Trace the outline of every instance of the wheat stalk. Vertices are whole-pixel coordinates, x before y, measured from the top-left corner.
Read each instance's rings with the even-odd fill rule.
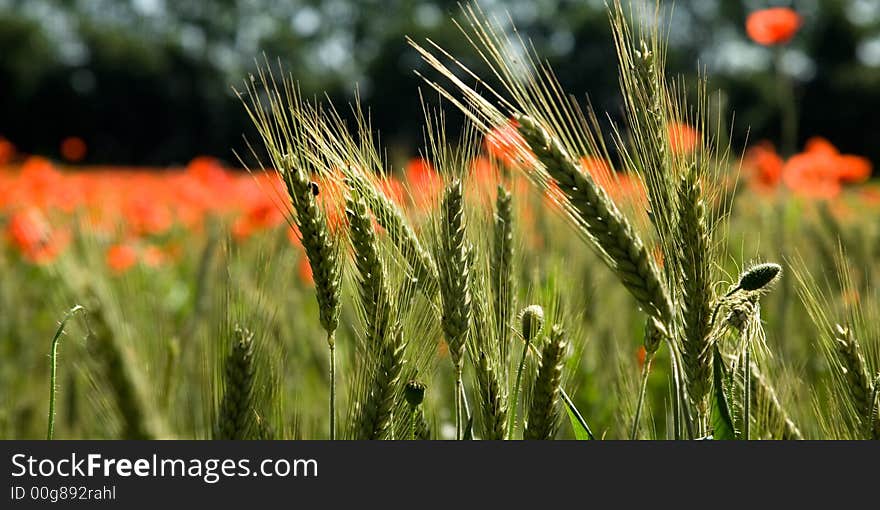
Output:
[[[508,422],[508,428],[507,437],[512,439],[516,427],[523,373],[530,346],[543,328],[544,320],[544,312],[542,307],[538,305],[531,305],[520,311],[521,335],[523,339],[523,348],[517,370],[512,396],[512,410]]]
[[[461,180],[456,178],[446,186],[441,206],[440,231],[438,252],[437,256],[442,310],[441,325],[455,371],[456,383],[456,423],[457,437],[461,438],[462,428],[462,398],[463,388],[461,379],[462,365],[462,355],[471,321],[471,285],[470,248],[465,239],[465,231],[462,186]]]
[[[69,319],[76,313],[84,310],[83,306],[77,305],[68,310],[60,322],[51,342],[50,357],[50,392],[48,416],[48,422],[47,439],[52,441],[54,434],[57,380],[57,357],[58,349],[61,337],[64,331],[64,328]]]
[[[637,440],[641,414],[643,406],[647,387],[647,383],[651,370],[653,360],[663,340],[668,338],[668,334],[664,326],[655,317],[649,317],[646,323],[644,337],[645,357],[641,375],[641,382],[637,404],[630,436],[630,440]]]
[[[319,320],[326,333],[329,352],[330,376],[329,419],[330,439],[336,437],[336,377],[335,334],[338,324],[340,307],[341,263],[337,242],[331,234],[325,214],[316,200],[315,186],[311,174],[319,175],[329,164],[315,148],[309,145],[308,120],[310,114],[318,114],[302,102],[297,86],[288,78],[282,78],[280,87],[270,69],[261,69],[259,74],[262,91],[258,90],[254,77],[245,89],[250,97],[249,101],[236,91],[254,125],[279,176],[284,182],[287,195],[285,205],[283,197],[275,197],[283,208],[288,205],[293,208],[292,222],[296,225],[311,268],[319,309]],[[259,162],[260,158],[251,146],[251,151]]]
[[[690,171],[683,177],[677,191],[678,203],[676,250],[678,269],[681,273],[681,293],[680,302],[683,322],[681,348],[688,393],[698,413],[698,434],[705,435],[708,420],[708,398],[712,382],[712,352],[710,338],[712,326],[710,321],[711,304],[714,299],[710,277],[710,241],[705,218],[705,206],[700,193],[696,167],[692,167]]]

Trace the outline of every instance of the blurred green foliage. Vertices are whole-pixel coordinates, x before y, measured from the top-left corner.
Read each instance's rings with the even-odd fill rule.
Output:
[[[418,40],[428,37],[471,65],[480,65],[450,18],[460,18],[456,0],[0,0],[0,133],[26,152],[57,155],[60,139],[74,134],[87,140],[90,163],[143,164],[174,164],[205,153],[233,161],[232,149],[243,149],[242,133],[249,134],[249,124],[232,89],[255,70],[255,61],[278,61],[299,80],[306,95],[327,94],[340,104],[351,101],[358,90],[394,156],[410,155],[421,139],[420,79],[411,71],[426,68],[405,42],[406,34]],[[796,38],[777,55],[794,84],[800,110],[799,139],[822,134],[845,152],[860,153],[880,163],[880,122],[874,113],[880,110],[880,3],[875,0],[680,0],[662,3],[669,18],[670,71],[691,76],[704,69],[735,118],[733,137],[739,148],[749,140],[779,138],[778,95],[773,68],[774,49],[761,47],[747,39],[743,26],[748,11],[773,5],[791,5],[804,16],[804,26]],[[506,23],[508,11],[522,35],[531,39],[539,53],[547,58],[567,90],[590,99],[597,109],[615,115],[620,110],[614,54],[602,0],[484,0],[480,5]]]

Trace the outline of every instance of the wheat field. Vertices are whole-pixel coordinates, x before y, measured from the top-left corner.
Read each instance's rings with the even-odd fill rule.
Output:
[[[134,174],[119,178],[119,186],[201,201],[192,221],[164,220],[148,202],[136,216],[142,227],[137,241],[118,244],[119,224],[98,222],[89,206],[60,207],[69,227],[51,230],[32,217],[3,212],[10,236],[0,246],[0,438],[119,439],[460,439],[464,440],[639,439],[880,439],[880,274],[880,205],[875,184],[817,178],[767,187],[767,169],[778,155],[761,144],[744,154],[731,149],[727,133],[733,114],[724,110],[706,80],[690,83],[665,73],[667,30],[661,15],[613,2],[608,11],[618,58],[608,69],[619,77],[624,122],[612,123],[577,91],[565,91],[527,41],[475,4],[465,5],[459,24],[481,66],[470,68],[429,40],[408,40],[433,71],[424,74],[424,145],[404,172],[390,164],[365,105],[339,106],[302,97],[294,74],[268,59],[236,90],[258,133],[239,160],[260,162],[240,174],[202,162],[170,184]],[[39,196],[61,201],[72,178],[54,169],[28,173],[28,186],[58,181]],[[804,164],[818,153],[836,170],[854,162],[829,147],[815,145],[788,162]],[[222,206],[226,194],[249,197],[251,208],[242,214]],[[0,190],[17,190],[26,177],[0,177]],[[156,243],[177,250],[153,251]]]

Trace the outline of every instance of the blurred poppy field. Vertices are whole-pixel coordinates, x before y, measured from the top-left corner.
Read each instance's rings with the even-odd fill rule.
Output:
[[[53,334],[60,333],[57,381],[52,381],[54,437],[64,438],[223,437],[222,409],[235,380],[226,364],[245,330],[269,368],[253,369],[248,402],[263,402],[246,438],[326,438],[329,388],[340,382],[339,417],[355,416],[372,394],[350,372],[366,357],[363,338],[371,337],[363,301],[370,278],[352,235],[352,174],[325,152],[342,151],[325,132],[306,160],[324,169],[308,176],[311,196],[340,260],[338,328],[331,335],[324,322],[321,264],[315,261],[295,189],[270,148],[256,148],[253,158],[198,156],[183,164],[163,167],[96,165],[89,158],[89,140],[74,135],[60,138],[51,156],[30,153],[0,136],[0,439],[45,437]],[[773,291],[761,296],[759,319],[768,354],[760,359],[760,374],[750,438],[879,439],[880,313],[880,184],[873,178],[876,161],[834,145],[824,132],[803,132],[801,121],[810,105],[795,103],[792,81],[781,70],[771,81],[778,97],[773,138],[755,138],[712,161],[714,184],[703,205],[719,228],[708,233],[726,256],[713,261],[711,291],[720,304],[748,268],[763,262],[779,263],[782,271]],[[604,252],[587,248],[596,236],[583,234],[564,182],[547,178],[543,187],[530,182],[528,165],[539,165],[540,151],[530,151],[519,116],[463,137],[458,151],[440,159],[431,147],[374,156],[386,163],[381,174],[368,172],[372,192],[398,212],[438,267],[442,287],[441,242],[450,186],[457,182],[446,168],[457,164],[461,186],[473,266],[495,271],[499,211],[506,192],[512,217],[509,313],[488,306],[498,336],[528,337],[520,310],[540,304],[545,336],[558,323],[567,334],[568,350],[557,385],[565,391],[552,437],[579,438],[585,421],[591,438],[621,438],[636,437],[677,438],[670,385],[676,376],[672,351],[651,349],[644,303],[620,281]],[[400,330],[411,337],[404,371],[394,380],[395,403],[382,438],[455,438],[467,435],[456,422],[460,395],[447,382],[455,377],[456,353],[438,306],[409,276],[406,255],[392,255],[396,227],[375,212],[372,225],[395,313],[415,315],[400,318]],[[571,155],[578,169],[643,233],[659,213],[649,177],[617,151]],[[709,139],[728,141],[727,117],[708,123],[688,114],[664,123],[661,142],[671,161],[700,161]],[[803,20],[795,8],[753,9],[739,29],[753,46],[777,52],[796,42]],[[463,391],[474,415],[472,438],[490,436],[477,338],[479,326],[471,325]],[[519,369],[523,374],[522,421],[534,424],[543,364],[526,362],[527,341]],[[502,351],[506,409],[517,426],[519,376],[513,384],[514,355]],[[855,358],[838,358],[833,346],[841,330],[858,333]],[[663,271],[669,255],[656,235],[642,234],[653,265]],[[351,166],[372,162],[356,142],[338,144],[359,157]],[[867,410],[856,409],[841,380],[863,389],[852,401],[869,403]],[[719,425],[707,416],[701,435],[719,435]],[[479,319],[481,299],[471,295],[474,322]],[[418,424],[401,410],[421,413]],[[327,355],[328,335],[336,341]]]

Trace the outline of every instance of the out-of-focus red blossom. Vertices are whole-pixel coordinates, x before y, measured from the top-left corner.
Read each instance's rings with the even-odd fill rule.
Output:
[[[399,206],[405,206],[406,202],[407,192],[403,184],[397,179],[392,176],[389,176],[378,179],[377,184],[384,196]]]
[[[137,250],[129,243],[112,245],[107,251],[106,256],[106,261],[107,265],[114,273],[119,274],[126,272],[138,262],[138,255]]]
[[[590,156],[585,156],[580,159],[581,168],[589,174],[597,184],[605,190],[609,194],[617,188],[617,181],[614,170],[611,165],[607,160]]]
[[[0,165],[6,165],[10,163],[13,159],[16,153],[16,149],[14,145],[4,137],[0,136]]]
[[[840,192],[842,188],[839,180],[834,172],[829,170],[826,159],[805,152],[792,156],[785,164],[783,174],[783,180],[788,188],[798,195],[810,198],[829,199],[836,197]]]
[[[610,162],[602,158],[587,156],[580,158],[581,168],[589,174],[593,179],[609,196],[613,201],[628,200],[638,200],[643,190],[641,183],[638,179],[634,179],[628,174],[615,172]]]
[[[783,168],[783,180],[788,187],[797,194],[807,197],[828,199],[833,198],[839,194],[842,188],[842,183],[851,182],[862,182],[870,176],[872,170],[871,163],[865,158],[853,155],[844,155],[839,152],[836,147],[827,140],[820,137],[813,137],[806,143],[804,151],[791,157],[785,164]]]
[[[667,135],[669,139],[670,147],[671,151],[675,154],[687,154],[693,152],[698,146],[700,142],[700,133],[690,125],[682,123],[671,123],[667,125]]]
[[[407,164],[405,172],[406,179],[414,205],[420,209],[424,209],[428,207],[437,200],[443,187],[443,181],[432,164],[423,158],[411,158]]]
[[[859,195],[863,203],[869,206],[875,207],[880,205],[880,187],[874,186],[866,186],[859,190]]]
[[[53,230],[44,215],[37,208],[29,208],[17,212],[10,218],[7,227],[7,236],[12,244],[17,247],[23,257],[33,263],[42,264],[53,262],[69,241],[69,235],[63,230]]]
[[[840,220],[846,221],[855,219],[858,213],[850,204],[842,200],[838,200],[829,203],[829,210],[834,216]]]
[[[786,43],[792,39],[802,24],[801,16],[792,9],[784,7],[776,7],[751,12],[746,20],[746,31],[749,37],[758,44],[768,46]]]
[[[149,267],[156,268],[162,266],[166,261],[166,255],[159,246],[149,245],[143,250],[142,259],[144,264]]]
[[[784,161],[776,151],[773,145],[767,141],[763,141],[748,150],[744,163],[744,170],[747,176],[750,187],[756,192],[765,194],[775,191],[781,181],[782,177]]]
[[[498,180],[498,170],[492,163],[489,158],[483,157],[476,157],[471,163],[470,170],[473,181],[478,187],[485,189],[494,188]]]
[[[45,209],[53,205],[63,177],[54,167],[50,161],[38,156],[31,156],[24,161],[20,169],[20,181],[21,187],[17,190],[21,195],[18,199],[24,203]]]
[[[71,162],[79,162],[83,160],[87,153],[87,146],[84,140],[79,137],[71,136],[62,140],[60,147],[60,152],[63,158]]]
[[[509,119],[506,123],[492,128],[486,135],[484,142],[487,153],[509,167],[514,167],[519,164],[518,157],[526,145],[524,140],[518,131],[519,123],[514,119]]]
[[[144,234],[150,234],[154,235],[163,233],[172,227],[174,219],[172,214],[167,205],[156,201],[155,196],[149,194],[131,199],[123,208],[123,214],[132,233],[139,235]]]
[[[488,206],[494,202],[496,195],[496,187],[499,182],[499,174],[497,165],[492,162],[490,158],[480,156],[471,161],[470,168],[470,179],[465,191],[485,206]]]

